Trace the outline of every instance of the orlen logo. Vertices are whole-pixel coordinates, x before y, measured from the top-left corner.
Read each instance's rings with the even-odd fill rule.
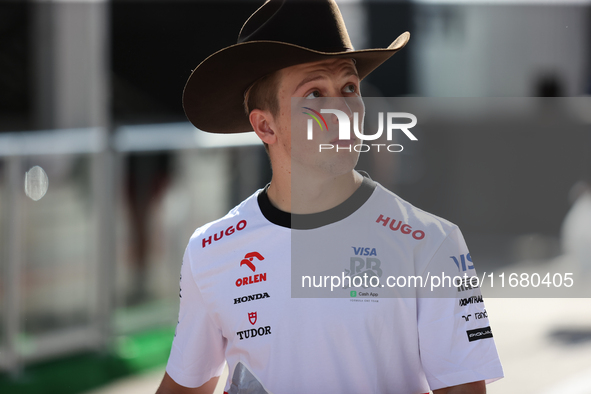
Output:
[[[232,226],[228,227],[225,231],[223,230],[213,235],[213,241],[218,241],[222,239],[224,235],[229,236],[233,234],[236,230],[239,231],[243,230],[247,225],[247,220],[242,220],[237,223],[236,227]],[[205,248],[207,245],[212,243],[212,236],[202,238],[202,248]]]
[[[321,114],[328,113],[336,115],[339,125],[339,140],[347,141],[351,139],[351,123],[349,117],[345,112],[335,109],[321,109],[320,112],[308,107],[301,107],[311,112],[302,112],[311,117],[307,122],[307,140],[313,140],[313,125],[315,120],[323,132],[323,124],[328,129],[326,121]],[[388,141],[392,141],[393,130],[401,130],[410,140],[415,141],[419,140],[408,130],[417,124],[417,120],[416,116],[410,113],[402,112],[386,112],[387,123],[386,128]],[[379,152],[381,147],[385,147],[390,152],[402,152],[403,146],[399,144],[369,144],[362,143],[351,146],[342,146],[330,144],[319,144],[319,151],[335,149],[336,151],[343,150],[351,152],[351,148],[356,152],[366,152],[370,151],[372,146]],[[353,131],[356,137],[363,141],[371,141],[376,140],[382,136],[384,129],[384,112],[378,112],[378,131],[372,135],[363,134],[359,129],[359,112],[353,112]],[[410,123],[394,123],[392,119],[405,118],[410,120]]]
[[[375,223],[381,223],[385,227],[389,225],[390,230],[395,231],[400,230],[401,233],[406,234],[411,234],[414,239],[419,240],[423,239],[425,236],[425,232],[421,230],[417,230],[413,231],[411,226],[407,224],[402,224],[400,220],[394,220],[390,221],[390,217],[384,217],[381,213]]]
[[[266,281],[266,273],[261,273],[259,274],[251,275],[247,277],[238,278],[235,283],[237,287],[245,285],[257,283]],[[241,261],[240,266],[246,265],[250,269],[254,272],[256,271],[256,268],[252,261],[256,258],[259,262],[265,259],[261,254],[255,251],[247,253]]]
[[[257,271],[255,266],[252,262],[254,258],[256,258],[260,261],[264,260],[264,257],[257,252],[255,251],[256,252],[251,252],[246,254],[240,264],[240,266],[245,265],[247,265],[253,272]]]

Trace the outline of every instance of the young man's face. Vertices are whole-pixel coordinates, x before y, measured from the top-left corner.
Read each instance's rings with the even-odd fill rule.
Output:
[[[345,113],[353,125],[353,112],[359,112],[363,117],[363,108],[359,88],[359,80],[355,66],[351,59],[332,59],[317,62],[301,64],[280,70],[280,79],[278,91],[279,113],[274,120],[278,142],[273,153],[291,161],[293,171],[302,171],[291,175],[308,175],[312,172],[319,172],[325,175],[334,176],[341,175],[353,169],[357,162],[359,154],[352,147],[361,142],[351,133],[352,139],[345,141],[339,140],[339,125],[337,116],[328,113],[322,114],[329,128],[322,129],[314,121],[313,140],[308,140],[307,127],[309,116],[302,112],[309,112],[304,107],[311,108],[319,112],[323,108],[337,109]],[[320,144],[327,146],[331,145],[335,148],[320,150]]]

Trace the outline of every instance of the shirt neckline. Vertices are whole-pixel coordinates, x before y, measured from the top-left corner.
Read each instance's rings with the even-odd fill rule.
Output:
[[[325,211],[311,214],[293,214],[281,210],[272,205],[268,197],[267,193],[270,183],[258,194],[257,199],[260,210],[264,217],[272,223],[279,226],[293,229],[304,230],[313,229],[337,222],[351,215],[363,205],[371,196],[377,185],[367,174],[363,174],[364,176],[362,183],[354,193],[346,200],[337,206]]]

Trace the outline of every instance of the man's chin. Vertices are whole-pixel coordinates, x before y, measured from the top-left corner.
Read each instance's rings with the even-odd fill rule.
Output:
[[[332,152],[321,153],[322,156],[296,164],[292,162],[292,178],[294,177],[302,179],[306,179],[311,176],[320,177],[332,178],[352,172],[356,166],[359,158],[359,153],[351,149],[351,152],[347,151]]]

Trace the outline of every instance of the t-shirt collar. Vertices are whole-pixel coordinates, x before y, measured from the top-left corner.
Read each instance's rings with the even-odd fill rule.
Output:
[[[341,220],[351,215],[367,201],[376,187],[376,183],[365,173],[363,173],[364,177],[362,183],[354,193],[346,200],[340,204],[328,210],[311,214],[293,214],[281,210],[272,205],[268,197],[267,193],[270,183],[258,194],[257,198],[259,207],[263,215],[267,220],[276,225],[288,228],[304,230],[318,228]]]

